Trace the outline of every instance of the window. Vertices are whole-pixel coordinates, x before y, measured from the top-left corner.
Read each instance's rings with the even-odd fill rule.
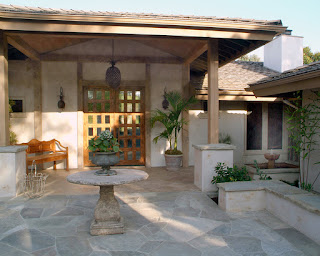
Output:
[[[247,111],[251,111],[251,114],[247,116],[247,150],[261,150],[262,148],[262,103],[248,103],[247,107]]]
[[[16,100],[10,99],[10,103],[12,110],[13,113],[19,113],[23,112],[23,100],[21,99]]]
[[[247,117],[247,150],[263,150],[278,149],[282,149],[283,129],[283,103],[247,103],[247,111],[251,113]]]

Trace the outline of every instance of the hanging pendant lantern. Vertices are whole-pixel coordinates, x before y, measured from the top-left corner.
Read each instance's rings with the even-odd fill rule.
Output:
[[[120,70],[116,67],[115,66],[116,62],[114,60],[114,40],[112,40],[112,59],[110,63],[111,63],[111,67],[108,68],[106,72],[106,81],[108,85],[114,89],[116,89],[120,86],[121,80],[121,74]]]

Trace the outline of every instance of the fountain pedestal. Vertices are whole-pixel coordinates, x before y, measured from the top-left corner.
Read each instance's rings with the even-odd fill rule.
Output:
[[[120,207],[118,202],[114,195],[114,186],[144,180],[148,178],[148,174],[143,171],[132,169],[117,169],[117,175],[111,176],[99,176],[95,175],[95,170],[91,171],[87,171],[75,173],[68,176],[67,179],[69,182],[77,184],[86,185],[100,186],[100,197],[95,208],[94,214],[94,218],[91,224],[90,229],[90,235],[102,235],[117,234],[124,233],[124,226],[122,218],[120,215]]]
[[[280,154],[274,154],[266,153],[265,155],[264,153],[264,157],[268,160],[268,169],[274,169],[275,167],[275,160],[279,159]]]

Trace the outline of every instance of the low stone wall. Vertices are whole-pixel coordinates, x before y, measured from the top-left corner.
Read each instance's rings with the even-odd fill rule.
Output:
[[[319,230],[320,230],[320,196],[291,186],[279,181],[250,181],[248,182],[240,182],[220,183],[218,184],[219,192],[219,207],[226,211],[233,212],[267,210],[288,224],[295,228],[309,237],[319,244],[320,244]]]

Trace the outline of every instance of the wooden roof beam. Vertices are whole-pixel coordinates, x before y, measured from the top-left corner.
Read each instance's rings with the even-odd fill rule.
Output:
[[[21,52],[28,57],[33,60],[39,61],[41,58],[40,54],[35,50],[28,44],[18,36],[8,36],[7,39],[9,44],[10,44]]]
[[[206,51],[207,51],[208,47],[207,42],[206,42],[199,47],[200,48],[195,49],[192,55],[190,56],[185,60],[185,64],[189,64],[191,63],[200,56]]]

